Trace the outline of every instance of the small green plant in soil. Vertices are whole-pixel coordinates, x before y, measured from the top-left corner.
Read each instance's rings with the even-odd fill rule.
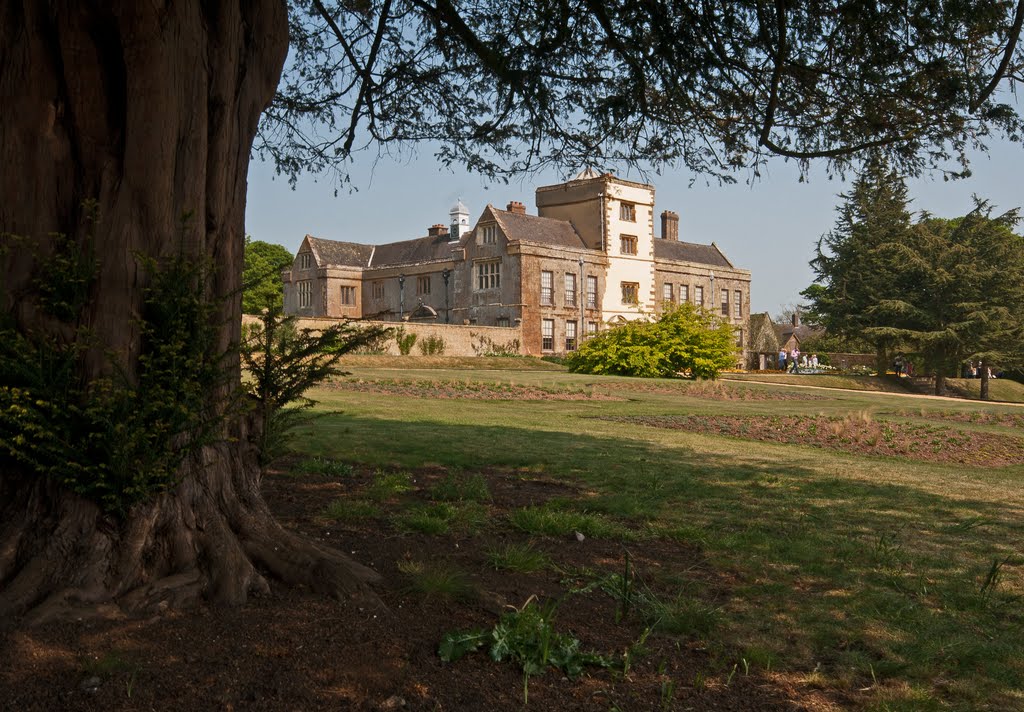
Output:
[[[459,472],[449,472],[442,481],[433,487],[431,491],[432,499],[440,501],[462,501],[483,502],[491,500],[491,495],[485,478],[479,473],[467,474]]]
[[[325,518],[341,522],[351,522],[375,518],[382,515],[382,511],[376,503],[362,499],[350,499],[342,498],[334,501],[325,508],[323,514]]]
[[[292,468],[293,472],[304,474],[310,474],[336,478],[350,478],[353,474],[354,470],[351,464],[323,457],[314,457],[302,460]]]
[[[550,558],[544,553],[536,549],[532,543],[510,543],[503,546],[492,549],[487,552],[487,559],[490,566],[498,570],[505,570],[520,573],[532,573],[547,568],[550,564]]]
[[[398,564],[398,569],[408,580],[402,592],[419,594],[426,598],[457,601],[471,600],[477,593],[465,572],[447,563],[433,563],[418,561],[403,561]]]
[[[568,509],[562,509],[550,504],[540,506],[526,507],[515,510],[508,515],[510,523],[516,528],[528,534],[550,536],[571,536],[578,534],[599,539],[624,540],[632,540],[638,537],[638,533],[602,515]]]
[[[375,473],[373,482],[367,490],[366,495],[369,499],[379,502],[390,500],[412,489],[412,475],[406,471],[388,472],[378,469]]]
[[[610,667],[610,660],[598,654],[583,651],[578,639],[555,630],[553,622],[557,604],[553,602],[542,606],[532,596],[522,607],[503,614],[493,629],[447,633],[441,641],[438,652],[443,661],[452,662],[475,650],[486,646],[490,658],[497,662],[509,661],[521,666],[523,673],[523,702],[528,703],[529,676],[541,674],[551,667],[572,678],[578,677],[586,666]]]
[[[463,533],[472,533],[478,531],[487,521],[487,512],[479,503],[471,502],[460,504],[444,502],[435,502],[425,505],[415,506],[395,517],[394,524],[398,530],[408,532],[418,532],[430,535],[441,535],[453,530]]]

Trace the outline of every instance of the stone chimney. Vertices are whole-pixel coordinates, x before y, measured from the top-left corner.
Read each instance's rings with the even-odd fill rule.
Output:
[[[674,211],[662,211],[661,218],[662,227],[661,232],[662,239],[677,241],[679,240],[679,215]]]
[[[507,211],[512,213],[521,214],[526,214],[526,209],[524,204],[518,201],[512,201],[507,204]]]
[[[799,310],[794,310],[792,317],[792,327],[800,327],[801,323]]]
[[[428,230],[428,236],[434,237],[447,236],[449,233],[449,228],[442,224],[433,224]]]

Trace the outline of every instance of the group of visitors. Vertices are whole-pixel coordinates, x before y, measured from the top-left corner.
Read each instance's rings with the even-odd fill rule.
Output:
[[[983,365],[981,361],[976,362],[972,361],[967,361],[962,368],[962,378],[981,378]],[[1004,373],[1000,370],[993,371],[991,367],[984,367],[988,378],[1000,378]]]
[[[913,362],[905,358],[902,354],[898,354],[895,358],[893,364],[894,373],[899,377],[905,376],[909,377],[913,377]]]
[[[794,373],[799,373],[801,368],[808,369],[817,370],[819,363],[817,354],[812,354],[808,357],[806,354],[802,354],[797,346],[794,346],[788,353],[785,348],[780,348],[778,356],[778,369],[781,371],[785,370]]]

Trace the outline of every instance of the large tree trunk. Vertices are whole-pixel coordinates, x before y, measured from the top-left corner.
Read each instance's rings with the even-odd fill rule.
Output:
[[[117,368],[133,378],[142,346],[138,321],[147,277],[139,267],[137,254],[158,258],[179,254],[214,266],[209,297],[222,309],[217,346],[226,353],[239,338],[245,195],[249,154],[260,114],[275,91],[287,50],[287,15],[283,0],[225,0],[164,3],[14,0],[0,7],[0,162],[0,232],[31,237],[45,254],[54,248],[50,233],[65,233],[84,245],[88,230],[83,214],[85,201],[97,200],[98,220],[89,238],[100,265],[83,321],[97,337],[97,344],[80,363],[85,383]],[[113,521],[94,504],[60,489],[54,482],[10,463],[0,466],[0,619],[34,609],[46,615],[82,605],[108,604],[130,609],[186,601],[203,594],[219,602],[238,603],[268,586],[260,570],[334,594],[358,591],[375,575],[369,570],[286,532],[274,521],[259,494],[260,473],[246,420],[236,417],[225,426],[221,443],[197,450],[182,466],[175,489],[133,508],[125,520]],[[60,329],[35,306],[37,255],[22,249],[2,258],[3,306],[23,331]],[[223,409],[240,376],[237,356],[229,360],[227,385],[210,394],[213,409]]]
[[[980,400],[990,400],[989,368],[986,361],[982,360],[979,365],[980,387],[980,391],[979,396]]]

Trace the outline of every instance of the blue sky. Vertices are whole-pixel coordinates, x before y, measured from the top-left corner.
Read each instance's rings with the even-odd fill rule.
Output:
[[[460,197],[469,208],[473,223],[488,202],[503,208],[511,200],[523,201],[531,215],[536,213],[533,197],[534,187],[558,182],[565,177],[551,170],[510,184],[490,183],[477,175],[441,167],[426,150],[402,159],[361,160],[352,165],[352,185],[358,192],[341,189],[336,198],[330,178],[303,175],[294,191],[285,179],[275,178],[272,166],[254,159],[250,168],[245,231],[255,239],[281,244],[294,253],[306,233],[325,238],[374,244],[421,237],[432,223],[448,224],[448,210]],[[847,189],[846,183],[825,178],[823,170],[813,170],[808,182],[800,183],[795,165],[776,159],[757,182],[744,184],[745,175],[738,175],[738,185],[711,185],[687,172],[667,172],[646,177],[656,187],[656,211],[673,210],[680,214],[680,240],[717,244],[736,266],[752,270],[752,311],[776,314],[782,306],[800,302],[799,292],[812,282],[809,264],[817,239],[834,226],[837,195]],[[926,210],[940,217],[955,217],[971,210],[973,193],[987,199],[1001,211],[1024,205],[1021,178],[1024,150],[1020,145],[993,142],[991,152],[973,156],[971,179],[944,182],[939,174],[908,182],[913,210]],[[619,173],[621,177],[642,180],[640,174]]]

